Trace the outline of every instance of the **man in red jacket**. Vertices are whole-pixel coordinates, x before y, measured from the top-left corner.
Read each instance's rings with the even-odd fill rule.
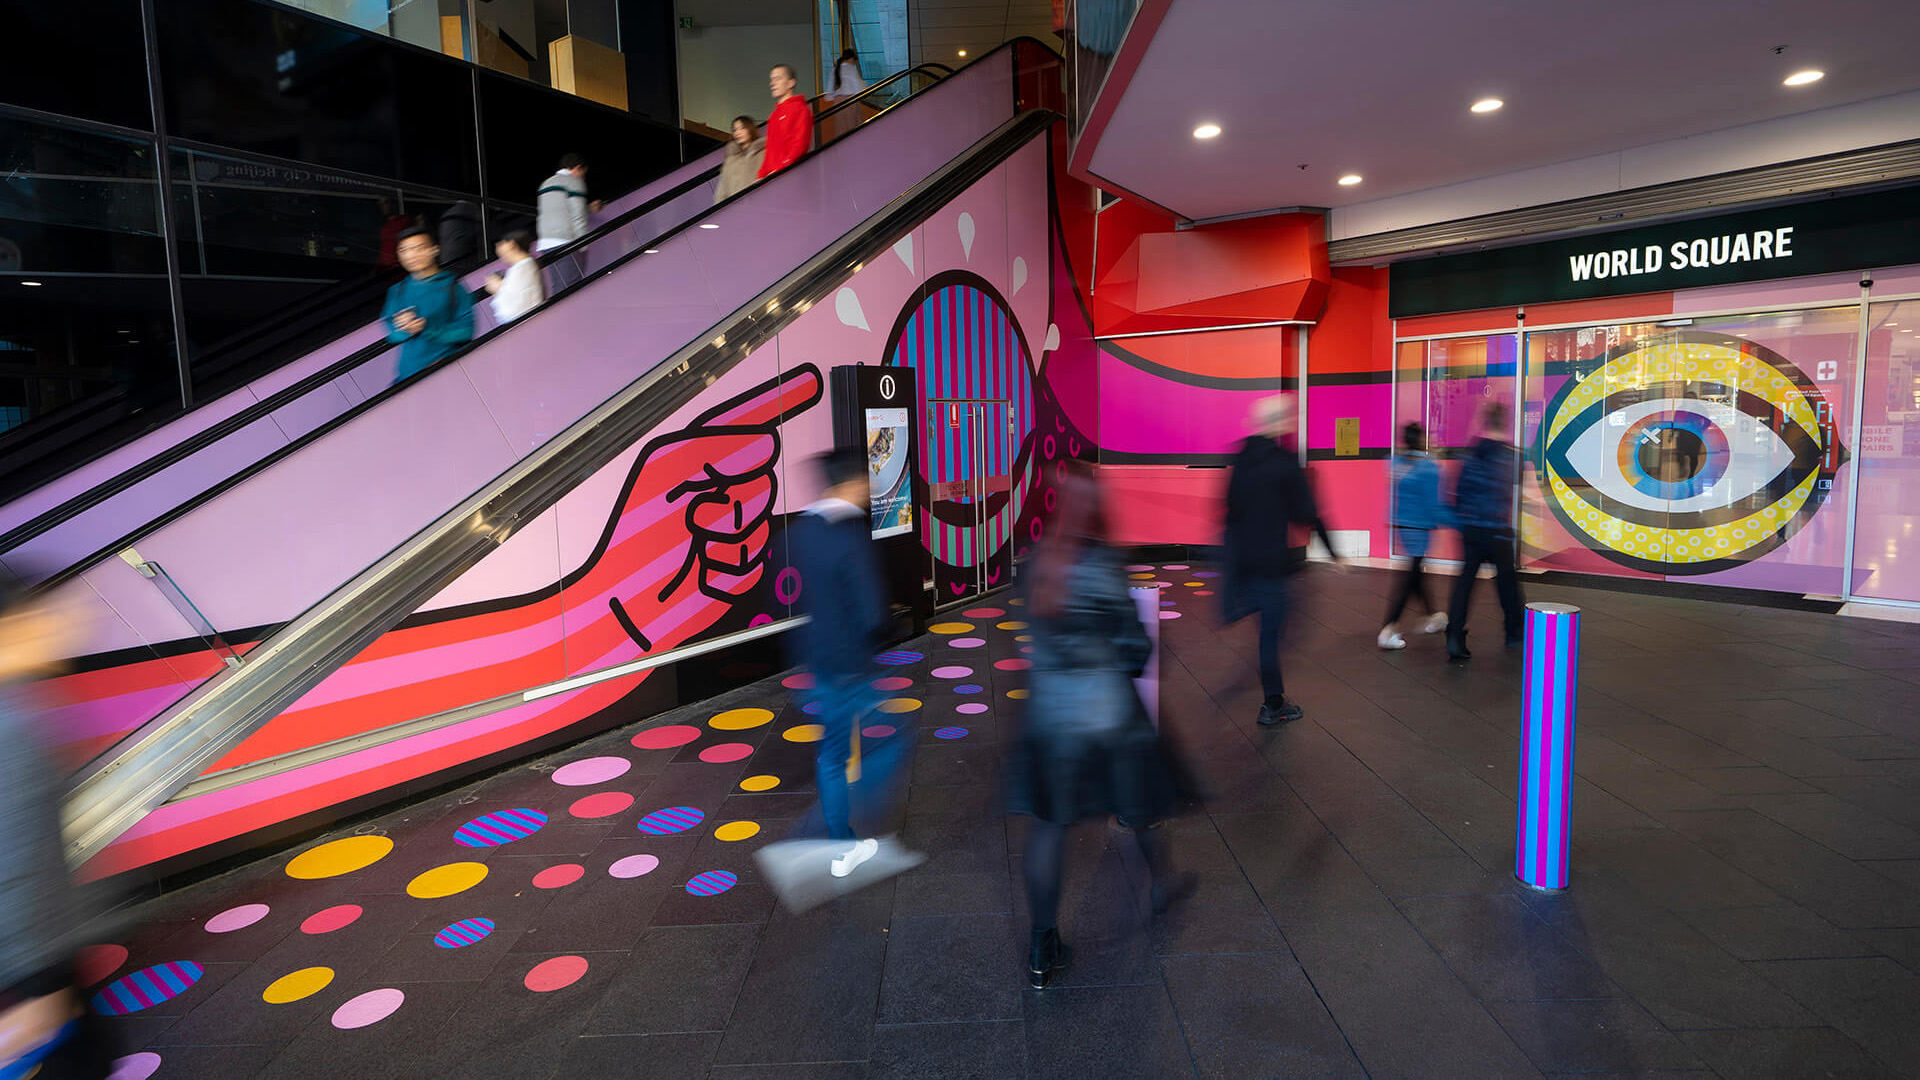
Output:
[[[797,79],[794,69],[782,63],[772,68],[770,74],[770,92],[776,104],[766,124],[764,158],[757,175],[762,179],[785,169],[805,154],[812,146],[814,119],[806,99],[795,92]]]

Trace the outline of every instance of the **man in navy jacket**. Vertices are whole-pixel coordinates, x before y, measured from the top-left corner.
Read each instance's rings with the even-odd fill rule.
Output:
[[[1523,644],[1523,605],[1516,574],[1513,517],[1518,451],[1506,441],[1508,413],[1504,404],[1491,400],[1482,407],[1478,439],[1461,466],[1454,487],[1452,509],[1462,540],[1462,567],[1453,591],[1447,625],[1447,650],[1452,660],[1470,659],[1465,641],[1469,604],[1480,565],[1489,564],[1494,568],[1496,588],[1504,612],[1506,643],[1510,649]]]

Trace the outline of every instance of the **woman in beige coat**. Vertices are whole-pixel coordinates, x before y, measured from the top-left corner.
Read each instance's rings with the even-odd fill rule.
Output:
[[[754,184],[763,159],[765,141],[751,118],[743,115],[734,118],[731,125],[732,140],[727,146],[714,201],[720,202]]]

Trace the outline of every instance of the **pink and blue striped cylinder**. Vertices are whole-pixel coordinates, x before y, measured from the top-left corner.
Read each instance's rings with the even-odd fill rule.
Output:
[[[1517,836],[1516,877],[1524,884],[1543,891],[1567,888],[1570,871],[1570,824],[1580,609],[1564,604],[1538,603],[1528,605],[1525,615],[1525,642]]]

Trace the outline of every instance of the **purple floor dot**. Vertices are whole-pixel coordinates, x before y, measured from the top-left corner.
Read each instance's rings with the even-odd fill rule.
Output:
[[[945,740],[952,740],[962,738],[968,734],[968,730],[963,727],[950,727],[938,728],[934,733],[934,737]]]
[[[971,637],[953,639],[949,641],[950,645],[957,648],[975,648],[980,647],[986,644],[985,639]]]
[[[954,687],[954,692],[960,694],[977,694],[983,692],[983,687],[975,684],[964,684]]]
[[[903,666],[919,662],[925,659],[925,654],[917,651],[901,649],[884,651],[875,657],[876,662],[885,666]]]
[[[1193,576],[1197,578],[1208,579],[1215,578],[1219,576],[1217,572],[1209,571],[1196,571]]]
[[[989,711],[989,706],[982,702],[969,702],[960,705],[956,708],[956,712],[963,714],[972,715],[983,713]]]
[[[957,665],[949,665],[933,669],[931,673],[934,677],[948,679],[963,678],[973,673],[973,668]]]

